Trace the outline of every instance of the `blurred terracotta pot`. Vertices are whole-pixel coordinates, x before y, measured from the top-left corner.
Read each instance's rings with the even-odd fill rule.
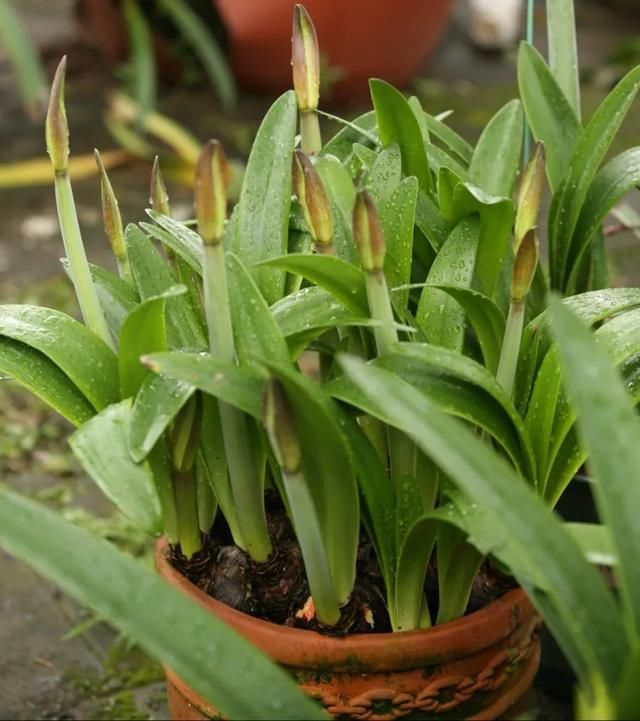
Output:
[[[337,69],[342,76],[332,85],[331,100],[361,100],[368,92],[367,82],[370,77],[379,77],[399,86],[405,85],[421,68],[426,58],[435,46],[448,22],[453,0],[305,0],[304,5],[312,17],[318,35],[321,52],[330,66]],[[296,0],[215,0],[231,35],[232,49],[232,63],[238,80],[246,86],[270,92],[280,92],[291,86],[290,47],[292,15]]]
[[[156,544],[156,566],[163,577],[234,629],[275,661],[287,669],[306,693],[320,702],[333,717],[391,721],[417,712],[423,718],[495,719],[520,712],[539,665],[538,617],[521,589],[509,592],[483,609],[451,623],[419,631],[348,636],[344,638],[332,638],[310,631],[284,627],[243,614],[211,598],[183,577],[168,561],[166,540]],[[169,708],[174,721],[202,721],[219,716],[215,708],[200,697],[170,670],[166,669]]]

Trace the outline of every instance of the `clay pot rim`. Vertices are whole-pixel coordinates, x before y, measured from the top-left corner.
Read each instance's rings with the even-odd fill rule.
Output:
[[[160,575],[172,585],[178,588],[265,652],[274,660],[283,665],[317,669],[325,667],[376,670],[394,670],[450,661],[475,653],[498,643],[509,636],[519,627],[526,627],[537,621],[535,610],[522,589],[509,591],[483,608],[459,619],[439,626],[419,630],[373,634],[355,634],[344,637],[325,636],[315,631],[287,627],[254,617],[234,609],[211,597],[192,583],[171,565],[167,557],[168,543],[163,537],[155,543],[155,562]]]

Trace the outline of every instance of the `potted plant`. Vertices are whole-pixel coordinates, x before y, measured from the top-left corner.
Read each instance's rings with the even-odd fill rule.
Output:
[[[226,222],[227,165],[220,145],[211,141],[202,152],[196,176],[196,229],[173,220],[157,163],[152,178],[153,221],[123,228],[108,177],[101,173],[105,227],[118,263],[119,276],[86,263],[68,179],[68,135],[63,100],[64,64],[54,81],[46,131],[68,264],[86,325],[48,309],[5,306],[0,309],[1,368],[43,397],[79,428],[70,442],[81,463],[118,507],[151,533],[165,533],[156,553],[161,573],[294,672],[301,685],[336,715],[407,715],[415,710],[498,717],[520,701],[530,684],[538,662],[537,617],[525,595],[483,560],[493,549],[464,527],[450,467],[422,445],[337,362],[341,350],[371,362],[367,372],[398,374],[408,381],[416,400],[464,418],[550,506],[585,450],[575,441],[574,416],[557,383],[544,399],[545,414],[570,440],[552,475],[543,475],[556,437],[535,438],[521,409],[554,380],[557,359],[545,312],[522,327],[540,297],[530,291],[539,276],[536,224],[545,164],[540,145],[521,177],[517,212],[510,198],[519,166],[522,113],[516,102],[499,111],[474,149],[437,119],[383,81],[371,81],[375,111],[354,121],[323,146],[318,123],[319,61],[309,16],[297,9],[294,28],[294,88],[275,102],[257,134],[238,203]],[[638,291],[628,289],[579,295],[566,301],[592,325],[613,318],[597,332],[633,374]],[[173,672],[167,674],[176,717],[212,715],[215,710]],[[604,126],[617,123],[629,80],[597,116]],[[319,384],[300,371],[298,361],[306,348],[320,354]],[[473,594],[479,610],[461,619]],[[299,111],[302,150],[294,152]],[[579,195],[565,191],[563,201],[578,204]]]

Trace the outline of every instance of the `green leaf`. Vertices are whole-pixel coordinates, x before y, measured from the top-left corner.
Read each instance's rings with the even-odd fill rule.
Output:
[[[414,226],[418,187],[416,178],[406,178],[387,199],[380,205],[380,216],[386,247],[384,266],[385,274],[389,287],[393,289],[410,283],[411,274]],[[409,289],[404,289],[392,294],[392,302],[398,311],[400,318],[405,318],[409,296]]]
[[[473,276],[479,236],[479,222],[475,218],[462,221],[457,225],[436,257],[427,278],[427,284],[422,292],[416,314],[416,323],[428,341],[433,344],[455,350],[461,350],[464,336],[464,310],[458,302],[448,294],[434,286],[447,285],[455,285],[470,288]]]
[[[176,284],[176,280],[162,257],[142,230],[134,225],[128,225],[125,234],[130,265],[141,300],[146,300],[162,295]],[[170,347],[180,347],[192,349],[204,349],[207,345],[202,326],[186,296],[182,295],[168,299],[166,306],[167,335]]]
[[[569,257],[571,240],[589,189],[600,165],[612,141],[619,129],[640,88],[640,66],[625,76],[604,100],[594,114],[578,140],[567,174],[553,199],[549,219],[549,249],[550,277],[552,289],[564,289],[573,269],[569,264]]]
[[[355,579],[356,561],[360,530],[359,498],[352,458],[348,444],[339,422],[339,412],[336,403],[324,393],[315,382],[292,370],[289,365],[267,363],[269,369],[283,384],[294,411],[298,436],[302,452],[302,467],[304,477],[309,485],[319,519],[333,581],[340,603],[344,603],[350,596]]]
[[[552,0],[546,3],[547,19],[547,28],[549,51],[549,64],[552,73],[570,105],[575,116],[579,119],[581,115],[580,84],[574,8],[574,0]]]
[[[528,43],[521,43],[518,56],[518,78],[519,90],[526,113],[528,123],[536,140],[544,142],[546,155],[546,171],[551,190],[555,191],[560,185],[565,176],[579,136],[581,132],[581,127],[576,115],[563,91],[558,85],[540,53]]]
[[[570,245],[569,258],[569,267],[573,269],[568,281],[568,290],[575,288],[577,283],[576,272],[585,253],[593,241],[596,233],[611,210],[626,193],[640,185],[640,146],[623,152],[609,162],[599,171],[589,189],[582,207]]]
[[[212,84],[215,89],[223,107],[228,110],[236,106],[237,96],[233,76],[223,53],[217,44],[215,38],[198,14],[183,0],[160,0],[161,9],[172,19],[181,35],[188,43],[199,59]]]
[[[594,485],[595,497],[601,519],[608,527],[618,563],[615,572],[627,620],[637,636],[640,629],[640,566],[637,562],[640,549],[640,526],[637,522],[637,510],[640,506],[640,447],[637,443],[640,427],[634,407],[604,347],[594,339],[588,329],[558,300],[554,299],[550,306],[552,329],[563,368],[563,382],[576,409],[579,433],[587,449],[591,471],[598,482]]]
[[[448,150],[456,154],[461,162],[467,167],[471,161],[473,153],[473,147],[468,142],[441,120],[425,112],[424,115],[426,124],[429,131],[430,135],[439,140],[445,145]]]
[[[85,396],[62,370],[41,352],[27,345],[5,337],[0,337],[0,377],[8,375],[37,396],[75,426],[79,426],[86,422],[95,414],[95,410]]]
[[[354,313],[367,316],[369,312],[364,274],[360,269],[336,257],[325,255],[313,255],[293,254],[279,257],[261,262],[260,266],[276,267],[297,274],[329,291],[336,299]]]
[[[102,618],[109,621],[158,660],[169,667],[227,717],[239,719],[325,719],[324,713],[302,695],[286,673],[269,661],[253,646],[236,634],[223,622],[159,578],[156,573],[84,530],[65,522],[55,513],[6,489],[0,488],[0,544],[14,556],[29,564]],[[212,665],[205,662],[213,653],[226,659],[224,664]],[[247,684],[256,692],[247,695]]]
[[[225,255],[229,298],[236,351],[241,364],[251,364],[257,360],[266,359],[282,362],[289,362],[289,350],[282,334],[264,298],[260,292],[255,281],[240,259],[229,251]]]
[[[417,201],[415,223],[436,252],[443,246],[455,226],[447,219],[443,215],[439,207],[426,193],[419,191]]]
[[[514,99],[503,107],[491,120],[484,129],[475,149],[469,168],[469,175],[471,182],[477,185],[485,192],[496,196],[511,197],[520,162],[523,131],[523,114],[520,102]]]
[[[425,144],[429,165],[437,175],[442,167],[448,168],[458,176],[462,180],[467,181],[469,175],[466,168],[448,153],[432,143]]]
[[[97,295],[110,331],[115,338],[119,337],[122,324],[126,316],[139,302],[138,295],[133,287],[112,273],[99,266],[90,264],[90,269]]]
[[[594,565],[603,566],[614,566],[618,563],[613,547],[609,530],[605,525],[588,523],[566,523],[565,528],[573,537],[579,545],[588,561]]]
[[[127,27],[130,51],[129,70],[131,77],[131,91],[138,105],[140,116],[143,117],[153,109],[156,101],[156,77],[155,56],[151,31],[149,25],[136,0],[124,0],[123,8],[125,23]]]
[[[195,388],[192,384],[157,374],[153,374],[146,377],[133,401],[132,416],[129,440],[131,457],[136,462],[141,462],[151,451],[177,414],[194,392]]]
[[[175,351],[176,352],[156,353],[145,357],[144,362],[152,370],[196,387],[224,402],[237,408],[259,420],[262,416],[261,409],[261,398],[264,381],[264,372],[260,373],[252,367],[225,364],[204,353],[190,353]]]
[[[56,365],[67,376],[98,411],[119,399],[118,369],[116,356],[101,339],[85,326],[63,313],[49,308],[24,305],[2,305],[0,309],[0,336],[18,341],[40,352]]]
[[[24,25],[10,0],[0,0],[0,43],[4,49],[12,65],[25,108],[34,116],[42,110],[47,87],[46,76],[36,48],[27,33]]]
[[[140,357],[145,354],[167,350],[167,338],[165,320],[165,304],[168,299],[185,293],[187,289],[182,286],[176,286],[159,296],[145,300],[130,312],[123,324],[120,336],[119,367],[121,394],[122,398],[127,398],[135,395],[143,384],[149,372],[140,362]]]
[[[442,285],[436,287],[452,296],[462,306],[479,342],[486,368],[494,375],[497,371],[505,329],[505,318],[498,306],[488,297],[469,288]]]
[[[85,424],[71,436],[70,444],[74,454],[84,469],[93,479],[105,494],[134,524],[150,534],[158,534],[162,528],[161,509],[152,474],[148,464],[136,464],[130,456],[128,440],[130,432],[131,410],[131,401],[127,400],[120,403],[109,406]]]
[[[322,151],[322,155],[332,155],[339,159],[344,165],[348,167],[353,157],[353,144],[356,142],[362,142],[371,131],[376,129],[377,120],[375,111],[368,111],[347,124],[336,133],[325,145]],[[357,128],[362,128],[363,133],[358,132]]]
[[[596,673],[611,684],[618,676],[627,651],[627,639],[614,600],[596,569],[588,564],[579,547],[543,503],[490,448],[460,423],[440,411],[409,384],[389,372],[350,357],[341,356],[341,363],[347,374],[363,393],[400,429],[408,433],[425,453],[433,459],[471,501],[464,521],[473,542],[483,553],[494,553],[507,562],[517,579],[536,594],[531,597],[546,618],[554,615],[556,636],[564,649],[571,647],[577,674],[587,685]]]
[[[385,202],[394,193],[402,180],[402,161],[400,149],[398,145],[394,143],[384,149],[377,155],[374,153],[375,160],[365,180],[366,187],[372,194],[377,203]]]
[[[407,101],[399,91],[385,81],[377,79],[371,79],[369,83],[381,141],[385,148],[397,142],[401,152],[403,173],[408,176],[415,176],[418,180],[420,189],[428,193],[434,191],[434,185],[428,163],[421,131],[417,120]]]
[[[185,225],[163,214],[147,209],[147,213],[156,225],[142,222],[138,225],[151,237],[161,242],[184,260],[198,275],[202,276],[203,270],[203,252],[202,241],[199,235]]]
[[[291,198],[291,161],[295,137],[297,116],[295,94],[288,90],[273,105],[265,117],[257,133],[247,165],[237,210],[237,220],[231,248],[248,266],[287,253],[289,213]],[[285,273],[279,268],[261,267],[256,270],[256,280],[261,291],[270,305],[284,295]]]

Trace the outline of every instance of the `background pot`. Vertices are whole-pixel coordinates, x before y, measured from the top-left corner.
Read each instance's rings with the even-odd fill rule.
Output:
[[[330,638],[311,631],[288,628],[250,617],[214,600],[188,581],[167,561],[167,542],[159,541],[156,546],[156,564],[162,576],[233,628],[292,674],[306,693],[319,700],[332,715],[372,721],[401,718],[417,711],[425,718],[441,718],[443,714],[455,714],[455,718],[496,719],[520,706],[530,688],[539,664],[538,618],[522,590],[510,592],[480,611],[448,624],[420,631],[349,636],[345,638]],[[167,668],[168,701],[173,719],[201,721],[216,716],[216,711]]]
[[[305,0],[304,5],[311,15],[318,34],[321,53],[332,68],[339,69],[342,75],[331,88],[331,99],[344,101],[366,98],[368,93],[367,81],[371,77],[379,77],[399,86],[405,85],[420,69],[447,25],[452,4],[451,0],[404,0],[393,2],[384,0]],[[295,0],[215,0],[230,33],[232,65],[239,81],[247,86],[269,92],[281,92],[291,87],[290,48],[292,17]]]

